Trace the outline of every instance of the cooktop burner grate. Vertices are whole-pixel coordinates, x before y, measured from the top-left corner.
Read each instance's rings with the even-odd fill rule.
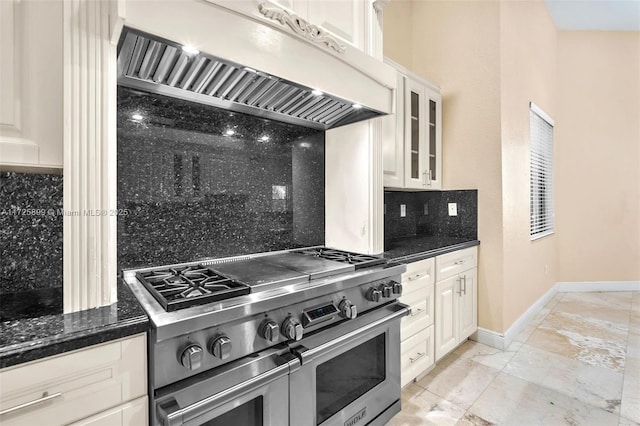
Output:
[[[316,257],[328,260],[351,264],[357,269],[378,265],[386,263],[386,259],[377,256],[361,254],[322,247],[312,248],[294,251],[294,253]]]
[[[192,306],[204,304],[251,293],[250,287],[242,283],[229,278],[201,265],[195,265],[160,269],[144,272],[137,272],[136,276],[167,312]]]

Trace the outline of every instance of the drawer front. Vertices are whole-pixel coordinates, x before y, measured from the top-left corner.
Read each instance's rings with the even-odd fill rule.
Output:
[[[425,328],[433,323],[434,319],[434,284],[424,284],[424,282],[419,290],[403,295],[399,300],[411,307],[412,311],[411,315],[403,318],[403,325],[417,321],[422,325],[416,331],[420,329]],[[410,336],[410,334],[403,334],[403,336]]]
[[[410,305],[412,311],[410,316],[403,317],[401,321],[401,340],[405,340],[426,328],[428,324],[426,323],[427,311],[426,299],[421,299],[421,301]]]
[[[466,249],[461,250],[445,254],[437,257],[435,263],[436,277],[436,281],[440,281],[467,270],[477,267],[477,247],[471,247]]]
[[[148,425],[148,398],[145,396],[135,400],[105,411],[74,423],[68,426],[144,426]]]
[[[403,292],[405,293],[409,293],[418,289],[426,284],[435,283],[435,258],[431,258],[420,261],[407,264],[407,268],[406,272],[402,274]]]
[[[134,337],[115,341],[5,369],[0,372],[0,412],[4,413],[0,418],[3,426],[45,424],[50,425],[67,424],[117,406],[127,401],[146,395],[147,388],[146,383],[146,334],[141,334]]]
[[[434,362],[434,356],[433,325],[432,325],[401,343],[401,386],[404,386],[431,367]]]

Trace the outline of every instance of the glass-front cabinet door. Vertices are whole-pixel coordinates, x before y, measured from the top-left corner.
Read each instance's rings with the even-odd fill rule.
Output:
[[[427,83],[410,78],[407,78],[405,86],[405,138],[404,142],[405,148],[405,165],[404,188],[411,189],[441,189],[441,104],[441,96],[437,87],[431,87]]]
[[[441,96],[439,91],[427,88],[427,92],[429,113],[428,122],[428,168],[427,166],[428,173],[426,181],[429,189],[442,189],[442,136],[441,121],[442,109]]]
[[[426,132],[428,121],[428,108],[425,108],[426,92],[425,87],[408,78],[405,88],[405,179],[404,184],[405,188],[425,189],[427,180],[427,168],[428,148],[426,141]]]

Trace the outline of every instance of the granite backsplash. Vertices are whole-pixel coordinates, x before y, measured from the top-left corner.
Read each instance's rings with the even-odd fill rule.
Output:
[[[118,265],[120,269],[169,264],[213,257],[221,257],[324,244],[324,132],[256,117],[200,104],[118,87],[118,142],[117,146],[118,182],[118,208],[124,213],[118,217]]]
[[[0,310],[3,318],[9,316],[13,318],[20,316],[9,312],[13,310],[16,296],[38,300],[38,312],[55,313],[62,312],[62,299],[61,295],[63,262],[63,217],[60,213],[63,207],[63,175],[2,172],[0,178]]]
[[[385,240],[389,240],[412,236],[432,236],[462,238],[472,240],[477,239],[477,190],[453,190],[445,191],[407,192],[385,191],[384,197],[385,209],[384,230]],[[457,203],[457,216],[448,216],[448,203]],[[406,205],[406,216],[402,218],[400,213],[402,204]]]

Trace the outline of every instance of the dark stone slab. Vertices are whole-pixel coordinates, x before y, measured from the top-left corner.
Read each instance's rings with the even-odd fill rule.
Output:
[[[118,87],[118,206],[124,214],[118,216],[118,269],[163,265],[209,258],[231,256],[324,244],[324,132],[229,111],[205,105]]]
[[[63,179],[61,175],[47,174],[33,174],[2,172],[0,176],[0,296],[18,292],[56,288],[62,288],[63,217],[61,210],[63,206]],[[63,306],[59,303],[59,313]]]
[[[477,190],[456,190],[450,191],[407,192],[385,191],[385,245],[384,258],[398,262],[407,263],[424,259],[479,244],[477,237]],[[457,216],[448,216],[448,203],[457,203]],[[400,204],[406,205],[406,217],[400,217]]]
[[[385,242],[385,248],[384,257],[389,260],[400,263],[409,263],[429,258],[470,247],[476,246],[481,243],[477,240],[470,240],[462,238],[430,236],[415,236],[411,237],[405,237]]]
[[[385,191],[385,241],[403,237],[424,236],[452,237],[470,240],[477,240],[477,190],[457,190],[451,191],[398,192],[394,191]],[[448,216],[448,203],[457,203],[457,216]],[[406,217],[400,217],[400,204],[406,205]]]
[[[149,327],[149,320],[134,296],[124,282],[118,281],[118,302],[110,306],[67,314],[52,314],[33,317],[2,320],[0,324],[0,368],[7,367],[125,337],[147,331]]]

